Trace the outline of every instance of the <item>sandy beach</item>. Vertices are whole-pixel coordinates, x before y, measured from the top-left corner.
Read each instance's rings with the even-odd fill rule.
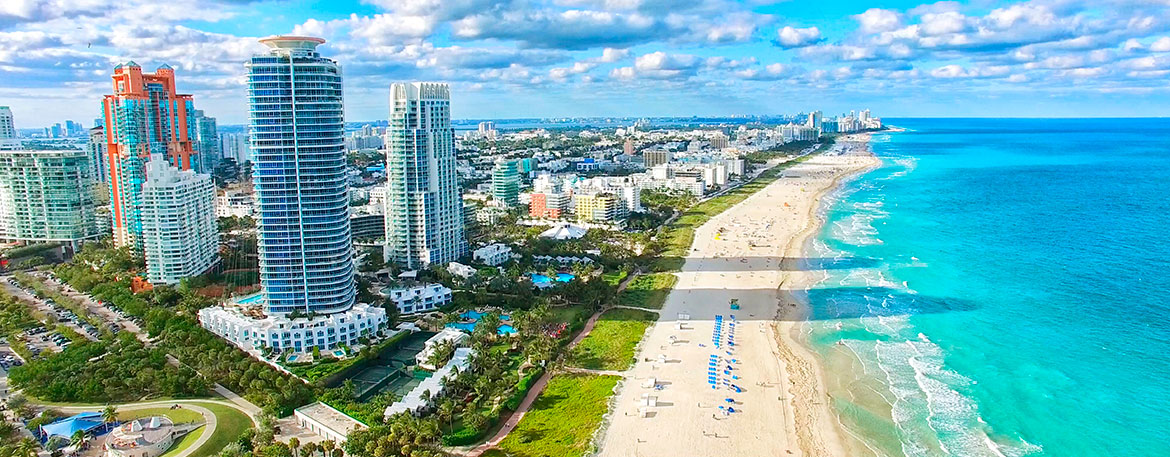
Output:
[[[604,456],[744,456],[779,455],[848,456],[848,445],[827,401],[822,375],[814,356],[797,341],[799,328],[808,312],[800,294],[786,292],[803,289],[817,278],[799,268],[804,242],[819,228],[816,213],[820,198],[843,180],[879,163],[868,150],[868,134],[840,137],[832,149],[784,172],[782,177],[734,207],[718,215],[696,231],[694,244],[656,323],[642,342],[636,365],[627,371],[603,429],[598,454]],[[709,362],[719,371],[715,387],[708,380]],[[722,317],[719,334],[720,348],[713,347],[718,315]],[[732,298],[738,300],[739,310],[729,309]],[[734,347],[726,344],[734,332]],[[723,387],[724,381],[740,389]]]

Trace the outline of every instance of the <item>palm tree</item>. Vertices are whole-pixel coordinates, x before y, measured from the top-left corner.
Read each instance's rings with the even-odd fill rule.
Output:
[[[313,457],[317,449],[317,443],[309,442],[304,445],[302,454],[306,457]]]
[[[326,440],[320,443],[320,448],[323,454],[323,457],[330,457],[332,449],[334,448],[334,442],[331,440]]]
[[[78,430],[71,436],[71,443],[76,449],[80,449],[85,442],[87,438],[86,432],[82,430]]]
[[[101,414],[104,423],[112,423],[117,422],[117,411],[115,407],[111,405],[106,405]]]
[[[299,438],[293,437],[289,439],[288,446],[291,452],[293,457],[298,457],[298,453],[300,446]]]
[[[38,453],[37,452],[38,444],[34,439],[26,437],[19,442],[16,447],[12,457],[37,457]]]

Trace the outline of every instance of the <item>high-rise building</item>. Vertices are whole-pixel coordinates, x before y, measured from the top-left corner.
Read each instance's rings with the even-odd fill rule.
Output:
[[[249,120],[257,219],[260,275],[267,312],[279,314],[298,312],[334,313],[351,309],[355,300],[354,267],[350,226],[344,131],[341,68],[336,62],[320,55],[315,48],[325,40],[319,38],[290,36],[275,36],[260,40],[271,49],[252,58],[248,63]]]
[[[102,183],[109,183],[109,163],[107,154],[108,146],[105,130],[103,126],[96,126],[88,130],[89,140],[87,144],[87,159],[91,168],[95,181]]]
[[[191,96],[176,92],[174,69],[163,64],[153,74],[143,73],[141,67],[132,61],[115,67],[113,77],[113,94],[105,96],[103,101],[104,129],[106,134],[114,241],[116,246],[126,246],[139,255],[143,252],[141,212],[141,190],[145,179],[145,163],[153,153],[163,155],[175,166],[183,170],[195,168],[198,172],[198,162],[193,144],[194,128],[191,117],[194,108]]]
[[[623,144],[623,153],[628,156],[631,156],[635,155],[635,146],[632,139],[626,139]]]
[[[387,155],[386,236],[385,259],[410,268],[416,268],[431,264],[444,264],[458,259],[467,252],[461,195],[456,170],[456,157],[454,147],[454,132],[450,120],[450,96],[448,84],[417,82],[391,84],[390,116],[385,149]]]
[[[727,148],[729,145],[729,141],[728,137],[721,132],[717,132],[710,138],[711,147],[716,150],[721,150]]]
[[[822,127],[823,112],[819,111],[812,111],[808,116],[806,126],[815,129],[820,130]]]
[[[215,189],[208,174],[198,174],[193,170],[179,170],[158,154],[154,154],[146,165],[147,180],[142,187],[142,216],[144,247],[148,280],[155,284],[178,284],[181,279],[196,276],[209,270],[218,260],[218,226],[214,209]]]
[[[0,150],[0,239],[8,241],[76,241],[98,238],[101,234],[96,224],[94,199],[91,191],[92,177],[85,152],[78,150]]]
[[[670,162],[671,158],[671,154],[668,150],[658,149],[646,150],[644,153],[644,164],[647,169]]]
[[[19,149],[21,145],[18,139],[14,124],[14,118],[11,109],[7,106],[0,106],[0,150],[8,150]]]
[[[203,173],[211,173],[221,156],[219,141],[217,130],[217,123],[216,118],[205,116],[203,110],[195,110],[192,117],[195,128],[194,146],[198,156],[200,164],[198,168]]]
[[[574,197],[575,201],[575,210],[578,221],[583,222],[612,222],[625,219],[628,215],[622,202],[616,197],[610,194],[595,194],[593,195],[578,195]]]
[[[493,199],[510,207],[519,204],[519,196],[520,178],[516,161],[501,159],[496,161],[492,171],[491,190]]]

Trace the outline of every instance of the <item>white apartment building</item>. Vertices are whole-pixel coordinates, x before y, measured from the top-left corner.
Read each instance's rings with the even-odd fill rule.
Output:
[[[436,283],[394,288],[384,293],[394,301],[401,314],[409,314],[434,310],[452,302],[452,290],[440,284]]]
[[[499,243],[494,243],[482,247],[473,251],[473,259],[490,266],[498,266],[503,264],[510,260],[512,252],[512,248],[507,245]]]
[[[12,150],[21,149],[21,144],[17,137],[16,131],[14,125],[14,118],[10,108],[7,106],[0,106],[0,150]]]
[[[226,192],[225,194],[216,196],[215,201],[215,213],[216,217],[250,217],[254,215],[255,211],[255,203],[253,194],[238,192]]]
[[[274,314],[264,315],[259,309],[263,302],[263,297],[260,293],[234,299],[229,305],[203,308],[197,313],[202,326],[246,351],[253,351],[268,347],[278,350],[307,351],[314,347],[328,349],[343,344],[351,346],[360,343],[361,337],[373,337],[386,323],[385,309],[358,302],[346,311],[311,317],[290,318],[285,314]]]
[[[196,173],[192,170],[181,171],[174,167],[160,154],[154,154],[146,165],[146,180],[142,188],[142,217],[144,248],[149,282],[157,284],[177,284],[181,279],[199,275],[211,268],[218,260],[219,233],[213,206],[215,191],[209,175]]]

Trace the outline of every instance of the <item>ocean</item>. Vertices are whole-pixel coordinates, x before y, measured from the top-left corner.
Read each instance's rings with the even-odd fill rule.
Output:
[[[824,279],[808,291],[813,317],[805,329],[808,342],[823,359],[832,406],[863,454],[890,456],[1170,456],[1170,147],[1170,119],[886,119],[887,123],[907,130],[873,134],[872,148],[883,164],[828,195],[821,210],[825,226],[806,246],[805,267],[823,272]]]

